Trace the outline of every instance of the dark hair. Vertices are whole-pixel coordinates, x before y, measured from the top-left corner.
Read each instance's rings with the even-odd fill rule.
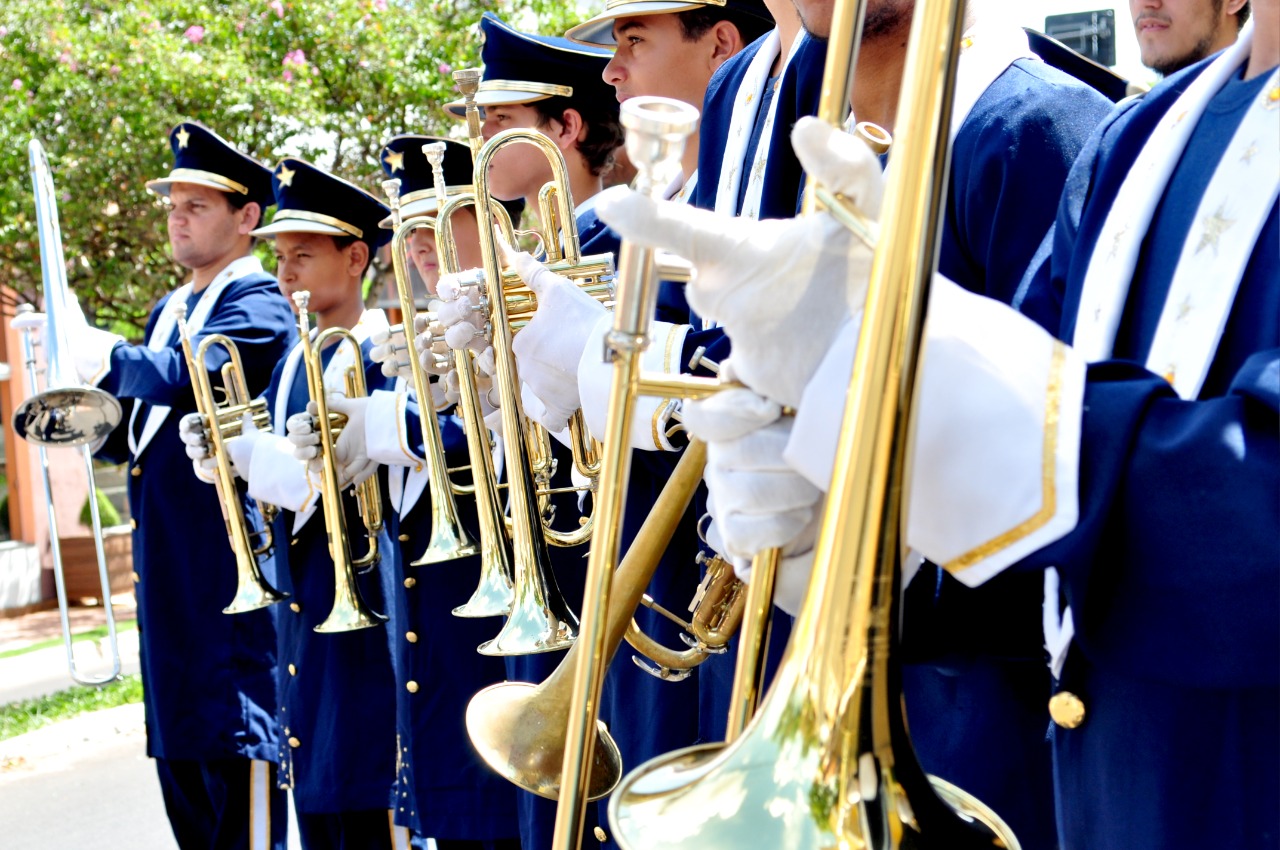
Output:
[[[248,203],[255,202],[255,199],[245,194],[237,192],[222,192],[232,210],[237,211],[243,209]],[[253,224],[253,229],[261,228],[265,205],[259,201],[259,207],[258,220]]]
[[[1237,21],[1238,27],[1242,29],[1243,27],[1249,19],[1251,14],[1251,2],[1246,2],[1237,13]]]
[[[363,241],[369,249],[365,265],[361,271],[361,279],[367,273],[377,251],[377,248],[370,242],[351,235],[344,235],[340,236],[331,234],[330,237],[333,241],[336,248],[339,252],[343,251],[358,241]]]
[[[712,6],[706,6],[677,13],[683,32],[684,40],[690,42],[699,40],[717,23],[723,20],[735,26],[739,33],[744,45],[752,43],[771,29],[773,25],[763,18],[736,10]]]
[[[624,138],[616,104],[597,103],[589,100],[555,96],[531,103],[538,115],[538,125],[542,126],[549,120],[563,121],[564,113],[570,109],[577,111],[581,117],[587,130],[585,139],[578,143],[577,149],[583,156],[592,175],[597,176],[612,168],[617,150],[622,145]]]

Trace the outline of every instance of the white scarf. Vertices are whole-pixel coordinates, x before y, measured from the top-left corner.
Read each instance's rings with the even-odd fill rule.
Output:
[[[1200,201],[1192,227],[1186,238],[1145,366],[1166,378],[1183,399],[1197,398],[1214,357],[1245,268],[1280,188],[1280,115],[1273,97],[1279,72],[1273,71],[1258,100],[1251,106],[1220,161]],[[1110,358],[1138,259],[1159,202],[1193,132],[1209,103],[1248,59],[1254,28],[1250,21],[1238,41],[1198,76],[1161,119],[1120,187],[1094,248],[1084,282],[1072,345],[1092,362]]]
[[[288,401],[295,377],[302,360],[302,344],[311,344],[319,332],[319,328],[312,328],[308,340],[298,342],[286,357],[277,391],[272,421],[275,433],[280,436],[287,436]],[[343,376],[347,368],[351,366],[362,369],[364,364],[362,353],[346,339],[342,339],[324,370],[323,377],[326,390],[342,392],[345,385]],[[350,329],[357,342],[362,344],[379,330],[388,330],[389,324],[382,309],[370,309],[364,311],[356,325]],[[315,511],[318,499],[303,510],[295,514],[293,529],[294,535],[305,525]]]
[[[193,342],[219,300],[224,289],[233,281],[264,271],[257,257],[247,256],[233,261],[219,273],[204,291],[186,320]],[[173,293],[159,315],[146,344],[149,351],[160,352],[169,348],[177,325],[177,318],[172,309],[173,305],[187,302],[193,290],[193,282],[187,282]],[[140,406],[134,405],[128,426],[128,440],[132,455],[136,459],[146,447],[169,415],[171,407],[162,405],[150,405],[140,436],[135,439],[135,422]]]

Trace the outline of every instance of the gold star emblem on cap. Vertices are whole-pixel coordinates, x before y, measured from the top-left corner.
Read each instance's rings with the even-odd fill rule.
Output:
[[[1236,221],[1225,217],[1225,200],[1213,214],[1204,218],[1203,223],[1204,231],[1195,251],[1196,255],[1206,247],[1212,247],[1216,258],[1220,238]]]
[[[185,125],[180,127],[178,132],[176,134],[179,149],[187,149],[190,135],[190,133],[186,130]]]
[[[403,170],[404,156],[403,152],[388,151],[383,161],[388,165],[392,173]]]
[[[297,171],[288,168],[286,164],[281,164],[277,173],[277,177],[281,185],[291,187],[292,181]]]

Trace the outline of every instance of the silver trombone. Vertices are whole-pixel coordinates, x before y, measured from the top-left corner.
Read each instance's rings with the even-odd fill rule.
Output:
[[[123,412],[118,401],[107,392],[80,384],[70,354],[65,312],[70,302],[53,180],[42,145],[35,138],[28,144],[35,199],[47,316],[42,320],[30,305],[19,305],[13,326],[22,330],[23,354],[32,393],[15,411],[15,431],[37,446],[44,488],[54,576],[64,645],[70,676],[78,684],[100,686],[120,678],[121,666],[93,467],[91,444],[108,435],[120,421]],[[89,484],[89,506],[109,643],[110,673],[99,677],[81,676],[74,657],[61,553],[48,464],[47,446],[78,447],[82,455]],[[46,390],[39,391],[35,346],[41,327],[45,326]]]

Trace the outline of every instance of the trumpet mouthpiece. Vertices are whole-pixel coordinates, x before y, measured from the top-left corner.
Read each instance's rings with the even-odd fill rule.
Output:
[[[473,97],[478,89],[481,80],[482,70],[478,68],[455,69],[453,76],[459,90],[465,98]]]
[[[398,205],[400,194],[401,180],[398,178],[390,178],[382,181],[381,185],[383,190],[389,201],[389,205],[394,207]]]
[[[309,291],[301,291],[293,293],[292,299],[300,312],[307,312],[309,303],[310,295]]]
[[[626,131],[626,148],[628,156],[637,169],[636,189],[646,194],[655,187],[664,188],[681,171],[681,160],[686,140],[697,127],[699,112],[695,107],[675,99],[653,96],[629,98],[621,107],[620,122]]]

